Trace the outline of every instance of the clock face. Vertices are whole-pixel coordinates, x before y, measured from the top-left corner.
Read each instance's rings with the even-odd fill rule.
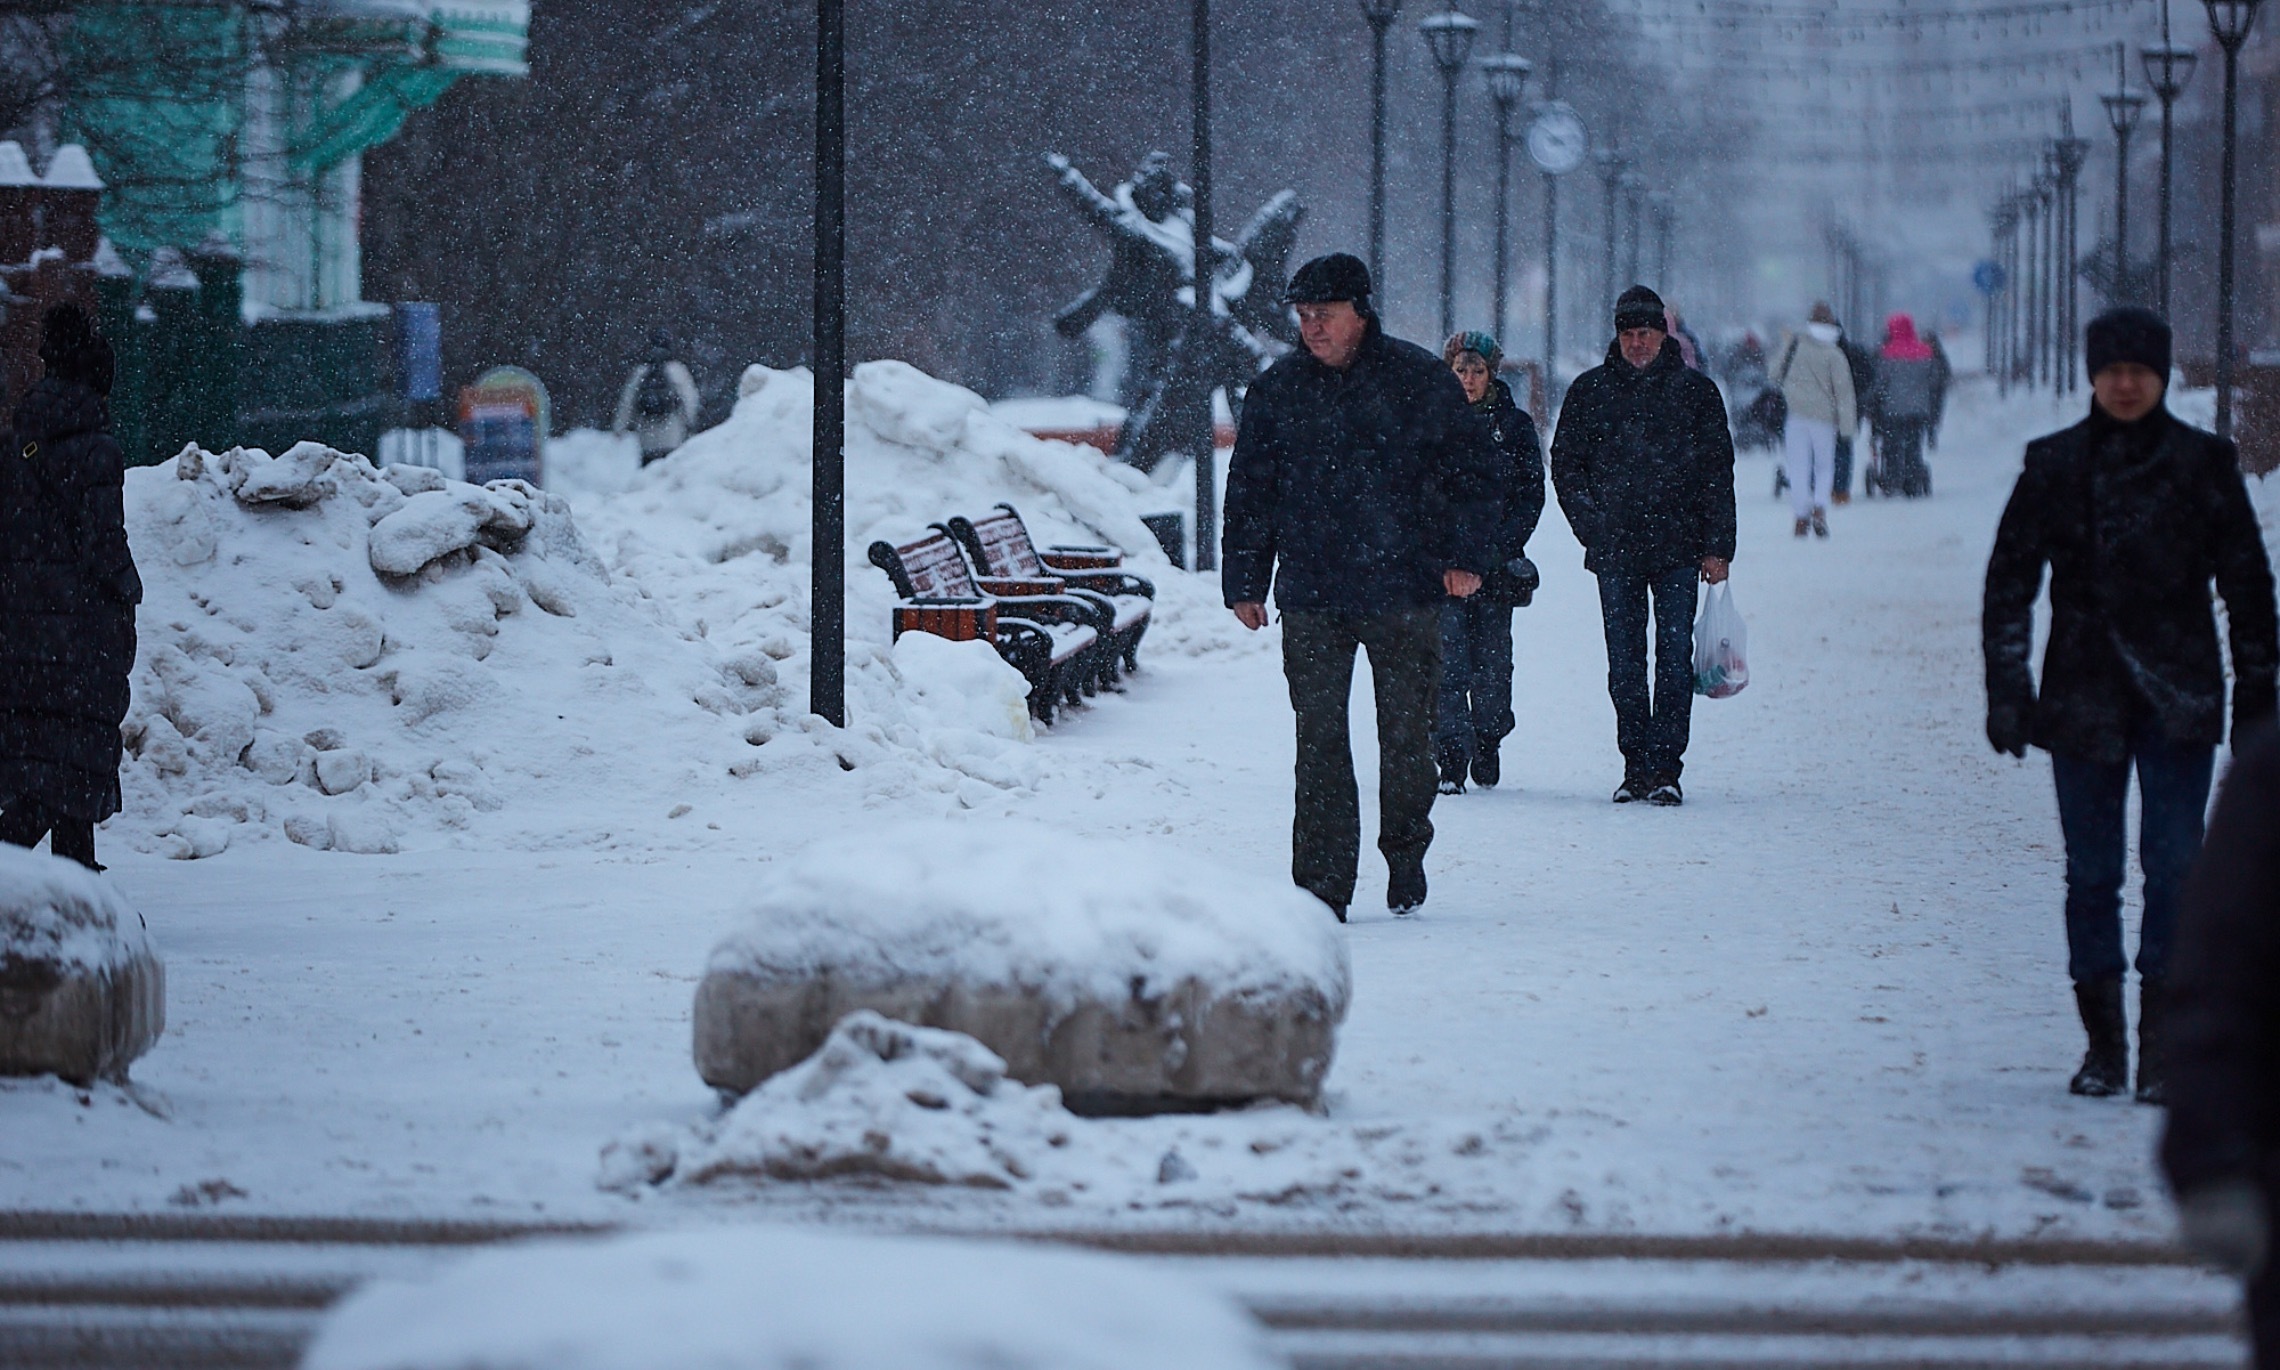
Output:
[[[1564,175],[1582,165],[1588,153],[1589,137],[1581,118],[1574,109],[1563,102],[1553,101],[1542,108],[1528,131],[1527,144],[1531,159],[1545,172],[1552,175]]]

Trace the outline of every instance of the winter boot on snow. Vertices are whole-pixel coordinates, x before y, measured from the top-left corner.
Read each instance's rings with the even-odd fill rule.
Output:
[[[1801,539],[1806,538],[1811,528],[1811,520],[1804,518],[1795,520],[1794,529],[1794,537]]]
[[[1387,897],[1389,910],[1397,918],[1405,918],[1418,912],[1427,900],[1427,880],[1421,864],[1415,867],[1390,872]]]
[[[2118,978],[2075,983],[2074,990],[2078,1011],[2089,1042],[2082,1064],[2068,1086],[2072,1094],[2090,1097],[2111,1097],[2126,1089],[2128,1077],[2128,1043],[2124,1009],[2124,983]]]
[[[1499,741],[1486,741],[1481,744],[1471,762],[1471,776],[1474,782],[1485,789],[1495,788],[1500,782]]]
[[[1439,776],[1438,793],[1445,796],[1462,795],[1465,791],[1465,783],[1468,766],[1468,759],[1463,751],[1451,748],[1440,751],[1438,760]]]
[[[2137,1102],[2159,1106],[2166,1104],[2165,1076],[2166,1056],[2166,985],[2160,980],[2142,979],[2138,1023],[2138,1059],[2135,1093]]]
[[[1826,539],[1829,535],[1829,531],[1826,512],[1825,508],[1816,508],[1810,520],[1811,530],[1816,537]]]
[[[1644,800],[1647,796],[1650,786],[1645,778],[1628,774],[1612,796],[1612,802],[1619,804],[1628,804]]]

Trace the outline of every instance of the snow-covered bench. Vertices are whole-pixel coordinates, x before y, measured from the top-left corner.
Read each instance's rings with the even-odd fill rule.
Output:
[[[1055,587],[1000,581],[993,591],[978,582],[961,548],[939,524],[932,535],[900,546],[881,540],[870,544],[868,558],[891,576],[901,600],[896,607],[895,633],[919,629],[958,639],[986,638],[1030,681],[1030,710],[1038,719],[1050,723],[1057,703],[1077,704],[1101,685],[1111,614],[1098,603],[1059,592]]]
[[[947,529],[965,547],[985,591],[997,584],[1041,585],[1096,600],[1111,618],[1108,670],[1137,670],[1137,649],[1150,621],[1155,590],[1151,582],[1121,569],[1122,553],[1114,547],[1094,545],[1056,545],[1039,551],[1021,517],[1011,504],[1000,502],[994,512],[977,521],[954,516]]]

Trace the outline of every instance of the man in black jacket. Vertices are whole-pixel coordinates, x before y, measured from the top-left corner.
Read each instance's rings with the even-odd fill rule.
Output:
[[[1569,391],[1551,447],[1551,472],[1559,502],[1598,579],[1609,663],[1609,686],[1626,773],[1613,801],[1678,805],[1693,693],[1693,630],[1698,581],[1723,582],[1735,550],[1734,451],[1723,400],[1709,377],[1685,367],[1679,347],[1664,331],[1664,305],[1651,289],[1634,285],[1617,302],[1616,335],[1605,363],[1579,377]],[[1649,601],[1654,619],[1655,665],[1651,698],[1647,662]]]
[[[2209,586],[2223,596],[2230,626],[2235,730],[2273,714],[2280,647],[2271,570],[2232,444],[2177,421],[2163,405],[2170,364],[2170,329],[2152,310],[2122,307],[2099,316],[2085,333],[2094,404],[2084,422],[2029,444],[2022,473],[2004,512],[1987,572],[1983,616],[1989,739],[1996,751],[2022,757],[2030,744],[2050,750],[2067,861],[2065,914],[2075,998],[2090,1046],[2069,1087],[2076,1094],[2107,1097],[2127,1087],[2128,1061],[2120,907],[2126,855],[2126,800],[2133,767],[2141,795],[2140,861],[2146,878],[2137,966],[2141,979],[2137,1098],[2162,1101],[2162,985],[2181,883],[2201,843],[2215,748],[2225,735],[2226,686]],[[2033,605],[2049,566],[2052,625],[2038,694],[2030,664]]]
[[[2167,1087],[2169,1114],[2159,1156],[2178,1201],[2182,1241],[2211,1264],[2247,1278],[2251,1331],[2259,1370],[2280,1370],[2280,1263],[2273,1260],[2273,1235],[2280,1226],[2280,1000],[2272,992],[2280,977],[2280,738],[2266,725],[2252,741],[2236,741],[2236,758],[2210,821],[2207,842],[2182,892],[2169,994],[2172,1018]]]
[[[1222,569],[1224,599],[1246,628],[1265,627],[1269,586],[1282,613],[1284,666],[1298,728],[1292,877],[1344,918],[1357,877],[1360,829],[1347,711],[1357,648],[1369,650],[1380,737],[1380,848],[1389,864],[1388,906],[1399,916],[1416,911],[1427,897],[1423,858],[1431,840],[1436,771],[1431,738],[1441,656],[1439,606],[1445,597],[1475,594],[1490,568],[1495,466],[1487,435],[1448,367],[1424,349],[1386,336],[1372,312],[1368,269],[1342,252],[1308,262],[1295,273],[1284,298],[1298,308],[1303,345],[1264,372],[1248,390],[1226,482]]]

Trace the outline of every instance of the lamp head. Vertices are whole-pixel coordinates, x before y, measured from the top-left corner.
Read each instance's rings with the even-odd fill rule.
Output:
[[[1504,52],[1485,57],[1481,63],[1490,96],[1500,110],[1507,114],[1518,105],[1524,96],[1528,78],[1532,70],[1532,64],[1516,53]]]
[[[2183,94],[2197,65],[2198,55],[2194,49],[2181,45],[2148,45],[2141,52],[2143,68],[2149,85],[2155,94],[2165,105],[2174,102]]]
[[[1398,15],[1403,0],[1358,0],[1360,10],[1367,21],[1374,26],[1382,29],[1390,25]]]
[[[1452,1],[1447,9],[1425,17],[1420,23],[1420,29],[1436,62],[1446,77],[1453,78],[1465,65],[1479,26],[1478,21],[1456,9]]]
[[[2138,123],[2148,99],[2143,93],[2125,87],[2100,97],[2106,110],[2110,125],[2118,137],[2126,137]]]
[[[2236,51],[2245,42],[2261,4],[2261,0],[2205,0],[2212,33],[2218,43],[2229,51]]]

